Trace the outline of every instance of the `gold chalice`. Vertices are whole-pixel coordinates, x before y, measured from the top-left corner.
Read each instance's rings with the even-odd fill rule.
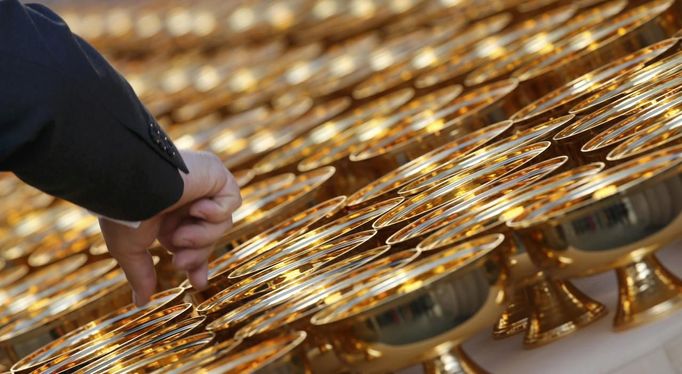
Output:
[[[480,163],[464,169],[460,172],[441,181],[431,188],[418,194],[407,197],[404,201],[377,219],[373,224],[374,229],[382,229],[415,218],[447,204],[454,204],[466,196],[472,191],[509,173],[531,162],[536,162],[543,159],[545,153],[550,146],[550,142],[538,142],[502,153]]]
[[[415,87],[422,89],[450,81],[463,81],[462,76],[477,67],[496,59],[500,59],[510,52],[509,47],[519,41],[537,33],[564,22],[574,15],[577,10],[575,5],[571,4],[552,9],[535,17],[513,24],[506,28],[483,39],[472,45],[469,51],[460,50],[458,54],[451,55],[441,64],[419,74],[414,81]]]
[[[83,254],[77,254],[49,265],[31,273],[19,279],[18,281],[0,289],[0,305],[4,308],[10,305],[11,301],[21,295],[39,292],[59,282],[62,278],[75,271],[86,263],[88,257]]]
[[[395,163],[395,158],[388,158],[379,162],[372,162],[372,167],[363,168],[363,173],[354,172],[357,168],[363,166],[349,158],[354,152],[363,148],[365,144],[373,144],[405,131],[409,132],[427,127],[439,118],[463,114],[468,109],[473,110],[475,106],[482,106],[487,97],[477,100],[468,96],[463,102],[458,99],[462,89],[460,85],[453,85],[414,99],[409,103],[405,105],[396,113],[381,117],[375,117],[350,128],[332,140],[324,144],[317,149],[308,157],[302,160],[298,165],[299,171],[306,171],[326,165],[330,165],[338,169],[338,177],[336,183],[340,189],[339,193],[350,194],[391,169],[400,165]],[[490,94],[499,93],[499,89]]]
[[[306,232],[310,226],[324,222],[338,213],[345,206],[346,196],[339,196],[325,201],[294,215],[233,248],[228,250],[210,262],[208,272],[209,287],[197,295],[187,279],[180,285],[192,293],[194,302],[200,302],[228,286],[230,281],[226,275],[238,266],[251,258],[262,254]]]
[[[439,65],[469,48],[471,48],[485,37],[495,34],[509,24],[512,18],[509,14],[502,13],[474,23],[458,33],[445,40],[435,40],[422,43],[423,47],[413,53],[413,57],[399,65],[395,65],[374,74],[356,86],[353,91],[353,97],[360,100],[377,95],[390,89],[404,84],[410,81],[420,73],[428,69]]]
[[[404,199],[400,198],[393,198],[366,207],[358,210],[352,211],[329,223],[309,231],[259,256],[253,258],[230,273],[229,278],[236,279],[254,274],[270,267],[285,259],[305,254],[334,239],[369,227],[373,221],[399,204]]]
[[[677,31],[682,26],[679,21],[682,12],[673,0],[653,0],[633,8],[627,9],[618,15],[605,21],[581,31],[559,42],[551,52],[531,61],[515,71],[511,76],[518,79],[523,85],[541,89],[547,85],[555,87],[613,60],[622,57],[624,53],[630,53],[647,45],[661,40]]]
[[[528,122],[535,118],[546,118],[564,114],[568,108],[589,93],[597,91],[614,80],[618,80],[620,76],[639,70],[648,62],[669,50],[674,45],[679,41],[676,39],[667,39],[643,48],[600,67],[575,79],[552,91],[515,113],[510,119],[516,122]]]
[[[53,359],[68,352],[72,352],[87,344],[99,339],[114,331],[119,331],[144,316],[179,302],[184,292],[180,287],[153,294],[149,303],[141,307],[130,304],[116,310],[96,320],[89,322],[46,344],[16,362],[12,367],[13,372],[19,374],[29,373],[33,370],[46,364]]]
[[[307,357],[314,372],[336,372],[341,366],[330,347],[328,339],[325,335],[316,334],[310,323],[310,317],[326,305],[336,300],[339,296],[352,290],[354,286],[371,283],[411,262],[419,256],[419,251],[415,249],[404,250],[368,261],[353,270],[337,274],[330,278],[326,272],[319,272],[310,282],[314,286],[304,289],[302,283],[295,286],[299,289],[292,289],[292,296],[285,302],[250,319],[245,326],[236,332],[235,338],[247,341],[260,340],[280,334],[283,330],[290,331],[304,330],[308,332],[309,336],[308,340],[304,343]],[[373,252],[382,253],[388,250],[389,246],[377,247]]]
[[[420,225],[412,224],[405,227],[404,237],[425,237],[416,248],[428,251],[452,245],[465,240],[492,233],[505,234],[508,251],[506,255],[512,288],[510,303],[496,324],[492,334],[496,338],[503,338],[525,331],[524,346],[533,347],[554,341],[605,315],[606,309],[583,294],[567,281],[550,280],[532,263],[524,246],[520,244],[511,230],[504,225],[504,219],[509,219],[521,209],[543,199],[552,194],[578,186],[603,169],[604,163],[594,163],[578,167],[532,183],[523,183],[524,176],[503,178],[477,194],[473,192],[469,199],[463,201],[461,209],[452,214],[443,214],[440,221],[433,220]],[[397,234],[395,240],[403,239]],[[433,227],[438,228],[434,233]]]
[[[679,144],[682,138],[682,118],[678,113],[676,117],[666,119],[654,124],[650,127],[641,130],[630,138],[617,146],[607,154],[606,158],[607,162],[614,163],[622,162],[633,157],[652,152],[659,149]]]
[[[377,201],[394,192],[411,180],[437,169],[443,164],[464,157],[472,151],[489,142],[506,134],[512,125],[512,121],[503,121],[458,137],[454,140],[427,153],[391,171],[357,191],[348,198],[347,206],[352,209],[370,204]]]
[[[419,239],[423,239],[426,235],[440,228],[449,224],[450,220],[458,218],[465,215],[469,215],[490,201],[495,201],[507,195],[524,188],[531,184],[535,183],[549,175],[554,174],[566,164],[568,158],[564,156],[559,156],[525,166],[505,174],[501,177],[467,191],[458,197],[415,219],[400,228],[387,239],[386,243],[392,246],[416,246]]]
[[[264,266],[262,270],[243,277],[229,286],[198,305],[196,309],[198,313],[208,316],[210,322],[219,317],[227,311],[246,303],[253,299],[282,288],[293,282],[297,281],[301,278],[313,273],[322,266],[359,248],[377,233],[373,230],[368,230],[340,237],[330,241],[307,249],[305,253],[296,253],[285,256],[272,265]],[[248,263],[247,266],[259,266]],[[234,271],[240,271],[239,267]]]
[[[315,270],[297,277],[287,284],[278,288],[274,288],[238,305],[234,305],[220,310],[223,314],[208,324],[206,328],[221,337],[240,338],[234,335],[254,319],[266,313],[282,304],[306,294],[307,290],[313,289],[336,279],[371,261],[385,253],[388,249],[384,246],[365,250],[356,244],[351,250]],[[353,234],[345,241],[367,241],[367,233],[359,238],[357,234]]]
[[[365,169],[365,165],[370,168],[387,172],[392,168],[399,167],[408,160],[418,157],[431,150],[444,144],[459,135],[465,135],[480,129],[485,125],[507,119],[512,114],[522,106],[516,93],[517,81],[507,80],[486,85],[469,91],[454,99],[446,106],[436,111],[426,111],[409,119],[409,123],[392,129],[370,141],[364,143],[350,154],[351,167]]]
[[[682,107],[682,92],[678,92],[668,100],[663,100],[660,104],[640,111],[610,126],[606,129],[587,142],[581,147],[581,151],[588,158],[594,158],[607,159],[604,157],[621,143],[637,135],[638,142],[642,141],[647,142],[649,140],[642,140],[645,132],[648,139],[656,138],[663,131],[676,128],[676,117]],[[649,151],[658,146],[665,145],[667,141],[659,142],[655,140],[651,147],[639,147],[639,153]],[[666,136],[659,140],[669,140]]]
[[[143,336],[138,340],[133,340],[128,345],[100,357],[79,369],[79,371],[90,373],[113,373],[121,371],[120,367],[124,362],[131,368],[135,366],[136,359],[144,358],[144,356],[155,351],[158,353],[162,347],[168,349],[168,344],[177,343],[181,341],[187,341],[186,336],[199,332],[200,335],[206,318],[202,315],[197,317],[190,317],[151,332]],[[213,339],[213,334],[204,332],[200,337],[201,342],[200,347]],[[189,339],[191,342],[195,339]]]
[[[566,22],[550,30],[543,30],[527,38],[518,41],[507,47],[509,52],[504,55],[477,68],[468,74],[465,79],[465,85],[473,86],[511,75],[515,70],[553,51],[562,40],[586,29],[612,18],[627,6],[627,0],[614,0],[589,9],[583,10]],[[545,89],[538,92],[541,94],[549,90]]]
[[[553,136],[553,140],[563,152],[572,158],[584,162],[590,162],[595,160],[588,158],[586,153],[579,151],[582,146],[605,129],[630,116],[652,110],[660,106],[674,105],[678,98],[682,87],[682,76],[669,78],[660,84],[649,87],[644,87],[607,105],[600,109],[578,118]]]
[[[424,259],[407,265],[377,281],[346,294],[313,316],[311,322],[320,332],[329,336],[337,354],[347,367],[366,373],[390,371],[425,361],[427,372],[456,372],[462,369],[462,362],[457,356],[465,355],[458,346],[482,327],[493,323],[503,309],[506,298],[506,270],[500,254],[500,245],[504,239],[504,235],[492,235],[475,239],[460,245],[439,251]]]
[[[615,330],[627,329],[673,312],[681,306],[682,283],[655,259],[654,252],[679,237],[681,223],[679,188],[682,159],[682,147],[675,146],[625,162],[593,176],[585,184],[553,195],[541,202],[525,208],[522,213],[507,223],[516,232],[533,260],[552,279],[563,279],[615,269],[619,282],[619,301],[614,323]]]
[[[339,134],[351,127],[374,116],[379,116],[391,112],[409,101],[414,96],[414,89],[403,89],[370,101],[361,105],[338,117],[320,125],[306,134],[281,147],[267,154],[253,166],[253,170],[258,174],[268,174],[281,169],[296,171],[295,166],[297,162],[312,154],[319,145],[329,141]]]
[[[306,334],[303,330],[298,332],[285,334],[256,344],[228,355],[204,365],[200,368],[193,368],[194,372],[204,374],[212,373],[237,374],[248,372],[263,374],[290,373],[309,373],[308,365],[305,359],[303,350],[299,349],[306,338]]]
[[[324,167],[297,176],[289,183],[277,188],[267,188],[251,195],[247,195],[242,198],[242,204],[233,214],[234,227],[223,235],[222,242],[227,242],[251,237],[253,235],[264,230],[274,223],[279,222],[288,217],[295,211],[310,204],[315,204],[336,195],[334,191],[336,187],[330,182],[336,171],[334,167]]]
[[[68,291],[70,288],[77,287],[100,277],[113,269],[116,265],[115,259],[106,259],[85,265],[58,279],[52,279],[52,282],[48,282],[41,288],[30,288],[21,294],[15,295],[5,303],[0,311],[0,319],[6,322],[17,314],[27,311],[34,311],[44,308],[51,297],[60,292]],[[31,278],[26,280],[30,282]]]
[[[214,345],[210,345],[191,355],[183,358],[182,360],[177,360],[151,372],[154,374],[184,374],[196,370],[200,367],[210,364],[211,362],[219,360],[227,355],[232,353],[241,347],[241,341],[237,340],[228,339]]]
[[[415,178],[398,190],[398,194],[402,196],[416,195],[443,183],[447,179],[466,170],[495,158],[512,150],[529,144],[535,142],[548,139],[573,119],[573,115],[567,115],[538,125],[516,131],[512,128],[513,134],[502,138],[490,144],[475,150],[469,154],[463,156],[449,161],[434,169],[430,172]]]
[[[574,114],[590,112],[602,107],[606,103],[631,93],[649,84],[655,84],[681,72],[682,72],[682,51],[678,51],[670,56],[669,56],[647,66],[642,69],[628,73],[612,81],[608,84],[602,87],[592,95],[578,103],[568,111]],[[679,41],[675,48],[679,48]]]
[[[104,315],[117,308],[130,303],[130,294],[126,286],[125,276],[122,270],[118,269],[90,280],[88,284],[74,285],[72,289],[62,291],[48,297],[37,300],[35,304],[16,315],[10,322],[3,325],[0,329],[0,346],[3,358],[8,359],[13,364],[23,357],[62,334],[75,329],[82,324]]]
[[[185,320],[192,312],[192,305],[187,303],[173,306],[140,317],[125,325],[125,327],[108,333],[84,344],[73,350],[58,356],[43,364],[31,373],[57,373],[72,372],[99,358],[143,339],[153,333],[161,331],[168,325],[175,326],[175,321]]]
[[[116,358],[116,361],[106,364],[109,365],[101,370],[92,371],[98,373],[149,373],[156,369],[162,370],[169,365],[188,358],[192,354],[211,343],[215,335],[210,332],[201,332],[190,336],[182,337],[172,341],[143,349],[139,349],[134,356],[124,360]]]

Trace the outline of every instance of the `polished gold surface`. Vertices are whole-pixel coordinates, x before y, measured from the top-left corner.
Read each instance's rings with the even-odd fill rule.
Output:
[[[583,0],[571,3],[554,0],[371,0],[252,0],[245,2],[198,1],[175,4],[154,0],[114,4],[58,2],[52,4],[74,30],[98,48],[124,76],[179,149],[215,152],[233,173],[245,201],[210,257],[208,287],[196,290],[174,266],[171,254],[157,243],[150,250],[155,259],[159,292],[146,307],[133,307],[123,273],[115,269],[93,214],[24,185],[18,177],[0,174],[0,371],[28,372],[289,373],[393,372],[421,362],[425,373],[482,373],[488,362],[474,362],[460,345],[476,332],[491,327],[495,339],[522,333],[526,349],[548,344],[585,327],[606,314],[606,308],[571,284],[573,278],[615,269],[620,284],[615,329],[632,327],[679,310],[682,282],[655,257],[656,250],[679,238],[680,109],[682,80],[681,8],[678,0]]]
[[[611,161],[622,161],[660,148],[679,144],[682,137],[682,117],[678,115],[670,119],[663,120],[634,134],[633,136],[616,147],[606,155],[606,160]]]
[[[398,192],[400,195],[407,196],[423,192],[440,184],[444,181],[468,168],[474,167],[478,164],[486,162],[510,151],[517,147],[521,147],[527,144],[540,141],[549,138],[567,123],[573,119],[573,115],[568,115],[525,129],[521,130],[507,137],[501,139],[491,144],[476,150],[465,157],[452,160],[431,172],[413,180],[401,188]]]
[[[192,305],[187,303],[170,307],[141,317],[128,324],[126,328],[117,333],[113,331],[105,335],[100,338],[87,343],[75,350],[61,355],[35,369],[33,373],[55,373],[73,370],[117,350],[121,349],[137,341],[141,341],[156,331],[161,331],[166,324],[170,324],[174,321],[184,319],[191,313]]]
[[[224,313],[253,299],[280,289],[313,273],[319,268],[351,252],[375,235],[376,231],[370,230],[343,236],[327,242],[319,243],[299,252],[289,253],[282,256],[276,261],[271,261],[268,255],[265,260],[258,257],[235,269],[234,273],[252,275],[242,276],[240,280],[232,284],[197,306],[197,312],[206,315],[212,320]]]
[[[635,42],[646,37],[653,38],[658,34],[666,35],[669,30],[677,30],[681,25],[677,24],[680,10],[673,0],[655,0],[643,4],[635,8],[627,9],[622,13],[601,23],[588,28],[558,43],[551,52],[539,58],[516,70],[512,75],[521,81],[525,81],[545,75],[550,72],[560,71],[562,66],[571,65],[571,69],[578,71],[585,68],[581,64],[588,66],[608,62],[609,48],[603,48],[610,44],[614,44],[614,49],[625,48],[615,44],[622,44],[637,48],[647,44],[641,41],[639,45]]]
[[[376,231],[369,231],[350,235],[340,239],[338,244],[330,242],[328,247],[336,248],[336,256],[328,262],[309,272],[293,278],[288,283],[261,293],[255,297],[233,308],[223,308],[223,314],[206,326],[207,330],[223,335],[232,336],[252,320],[283,303],[287,302],[306,290],[312,289],[345,274],[383,254],[387,250],[381,247],[364,251],[363,245],[375,235]],[[311,262],[313,256],[306,256],[302,261]]]
[[[328,184],[332,176],[336,173],[336,169],[332,167],[324,167],[294,177],[288,182],[276,187],[270,186],[266,189],[262,189],[257,193],[250,194],[246,193],[242,196],[242,204],[233,214],[234,226],[224,234],[223,242],[229,239],[237,239],[249,236],[263,229],[271,222],[288,216],[300,206],[305,206],[306,200],[317,195],[323,196],[328,195],[323,185]]]
[[[628,139],[642,132],[655,132],[658,126],[666,126],[675,127],[675,121],[682,104],[682,93],[677,93],[668,100],[663,101],[658,105],[639,111],[611,126],[590,140],[581,147],[581,151],[586,153],[595,152],[602,154],[607,150],[613,149],[616,144]],[[670,125],[662,125],[671,121]],[[644,151],[649,149],[641,149]]]
[[[241,344],[241,340],[231,340],[229,339],[207,347],[189,356],[185,356],[182,360],[177,360],[172,363],[165,365],[161,368],[153,371],[154,374],[184,374],[194,370],[218,360],[239,348]]]
[[[400,198],[395,198],[377,203],[361,209],[349,212],[345,215],[329,223],[309,231],[266,253],[253,259],[232,272],[229,278],[240,278],[258,272],[275,264],[279,261],[285,258],[289,258],[293,255],[304,253],[319,246],[333,239],[360,229],[366,226],[383,214],[399,204],[404,199]]]
[[[484,39],[473,45],[471,50],[463,51],[457,55],[452,55],[441,64],[419,75],[415,80],[415,86],[419,88],[429,87],[461,76],[482,65],[486,62],[502,58],[510,52],[510,48],[517,42],[543,31],[555,25],[563,23],[576,13],[577,7],[571,4],[564,6],[558,7],[533,18],[524,20],[513,24],[499,32]]]
[[[387,227],[424,214],[447,204],[453,204],[460,201],[476,189],[490,182],[527,164],[547,150],[550,146],[549,142],[539,142],[513,149],[467,168],[463,168],[460,172],[438,182],[431,188],[421,193],[408,197],[398,205],[377,219],[373,225],[377,229]]]
[[[631,93],[645,85],[662,81],[669,77],[679,73],[682,69],[682,52],[678,51],[672,55],[655,63],[651,64],[640,70],[626,74],[603,87],[591,96],[580,102],[570,109],[570,113],[576,113],[587,112],[598,108],[605,103]]]
[[[246,372],[255,372],[268,374],[281,373],[305,373],[307,370],[305,361],[302,356],[302,351],[298,349],[306,338],[306,333],[302,331],[284,334],[278,337],[263,341],[253,346],[234,353],[207,365],[203,368],[196,370],[195,373],[213,373],[238,374]]]
[[[409,149],[421,144],[430,145],[440,145],[451,136],[468,133],[490,123],[505,119],[518,108],[513,99],[517,85],[517,81],[509,80],[487,85],[464,93],[453,100],[441,109],[422,112],[409,119],[409,124],[403,126],[399,125],[387,132],[358,147],[349,156],[350,160],[355,162],[372,161],[391,154],[395,154],[399,157]]]
[[[515,191],[522,190],[537,181],[554,172],[565,164],[568,158],[564,156],[558,156],[526,167],[522,167],[518,170],[507,173],[502,172],[503,176],[497,179],[470,190],[463,195],[448,202],[403,226],[387,239],[386,243],[390,245],[397,245],[421,237],[449,224],[454,220],[458,220],[462,215],[469,215],[488,204],[496,202]]]
[[[470,86],[485,83],[501,77],[508,76],[517,69],[530,63],[534,60],[555,50],[557,46],[563,40],[613,17],[619,13],[627,6],[628,2],[624,0],[617,0],[607,2],[596,7],[584,10],[580,12],[568,22],[564,23],[553,29],[538,32],[526,39],[522,39],[508,47],[509,52],[499,58],[494,60],[479,67],[466,76],[465,83]]]
[[[639,70],[649,61],[664,53],[677,43],[678,39],[668,39],[645,47],[633,53],[602,66],[571,81],[559,88],[545,95],[541,98],[525,107],[513,115],[511,119],[517,121],[526,121],[533,117],[549,114],[559,109],[564,109],[579,98],[597,90],[611,81],[629,73]]]
[[[139,359],[149,354],[160,353],[162,346],[166,352],[176,346],[180,343],[184,343],[186,349],[191,349],[194,344],[202,346],[213,339],[213,334],[207,333],[201,333],[194,336],[185,337],[199,329],[203,324],[205,320],[204,316],[190,317],[166,326],[142,336],[138,341],[133,341],[127,346],[103,356],[79,369],[84,372],[101,373],[105,372],[110,373],[121,372],[122,365],[126,368],[125,371],[129,368],[133,369],[138,364],[140,364]]]
[[[77,350],[84,345],[106,336],[113,331],[119,331],[144,316],[154,312],[164,307],[178,302],[185,290],[176,288],[157,293],[152,296],[149,303],[142,307],[137,307],[131,304],[123,307],[91,322],[85,324],[50,343],[46,344],[40,348],[24,357],[12,366],[12,371],[16,373],[27,373],[45,364],[60,355]]]
[[[346,365],[363,372],[381,372],[391,368],[399,368],[443,357],[453,358],[448,352],[485,325],[492,323],[502,309],[506,299],[505,291],[506,281],[504,266],[495,251],[504,239],[504,235],[491,235],[440,251],[425,259],[406,265],[382,280],[345,295],[312,317],[312,323],[327,333],[333,334],[331,340],[336,352]],[[449,302],[453,296],[458,298],[458,303]]]
[[[615,269],[619,277],[619,303],[614,322],[615,329],[626,329],[676,311],[680,306],[682,283],[657,262],[654,252],[673,240],[679,231],[680,217],[678,210],[681,147],[675,146],[620,164],[592,177],[589,182],[577,188],[559,193],[528,208],[508,223],[510,227],[522,233],[523,240],[534,261],[553,277],[564,278]],[[557,235],[557,230],[562,230],[562,235]],[[660,199],[665,199],[666,203],[659,203]]]
[[[346,196],[340,196],[322,202],[308,209],[296,214],[255,236],[217,258],[209,263],[208,276],[209,281],[216,287],[226,284],[224,276],[244,262],[255,256],[260,255],[302,234],[312,225],[336,215],[344,206],[346,202]],[[191,288],[188,280],[182,283],[182,287]]]
[[[349,272],[330,279],[320,280],[321,282],[310,289],[304,294],[300,294],[281,305],[254,319],[236,333],[236,337],[244,339],[268,332],[274,332],[284,327],[293,328],[292,324],[301,324],[308,328],[309,317],[324,307],[324,305],[332,303],[342,295],[349,292],[355,286],[361,283],[368,284],[411,262],[419,256],[420,250],[410,249],[403,251],[397,252],[367,263]],[[388,245],[384,248],[378,247],[379,251],[388,250]]]
[[[512,121],[503,121],[459,137],[452,141],[401,166],[362,188],[349,197],[347,204],[351,208],[365,205],[367,203],[382,197],[396,190],[411,180],[437,169],[448,162],[464,157],[473,150],[496,138],[507,131],[512,125]]]
[[[413,97],[414,93],[412,89],[407,88],[376,99],[355,108],[350,112],[335,119],[324,123],[314,129],[306,135],[298,138],[267,155],[254,166],[254,170],[260,174],[269,173],[273,171],[295,163],[312,154],[317,146],[326,142],[353,126],[374,116],[382,115],[390,112],[404,104]]]

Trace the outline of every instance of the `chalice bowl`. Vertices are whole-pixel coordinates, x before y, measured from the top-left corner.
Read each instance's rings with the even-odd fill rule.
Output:
[[[614,322],[614,330],[628,329],[674,312],[682,306],[682,282],[665,268],[655,257],[655,252],[682,236],[682,145],[660,150],[617,165],[591,177],[588,182],[576,188],[557,192],[546,199],[525,208],[522,213],[508,221],[507,225],[516,232],[535,263],[552,278],[563,279],[578,277],[615,269],[618,281],[618,304]]]
[[[384,372],[423,362],[428,373],[456,373],[475,366],[458,346],[480,329],[493,323],[505,307],[507,279],[505,265],[500,252],[504,237],[500,234],[494,234],[441,250],[424,259],[409,264],[387,275],[380,280],[343,295],[334,303],[330,304],[312,317],[311,322],[315,328],[328,335],[337,355],[350,369],[364,373]]]
[[[539,163],[482,187],[479,191],[474,191],[458,205],[442,211],[435,210],[431,220],[417,219],[389,238],[388,243],[411,236],[426,237],[416,247],[426,253],[477,237],[498,233],[504,234],[507,242],[505,256],[508,266],[511,289],[510,302],[493,328],[493,337],[499,340],[525,331],[524,347],[531,348],[546,344],[568,335],[604,316],[607,308],[583,294],[568,281],[548,279],[544,273],[532,263],[528,253],[504,221],[518,213],[522,207],[532,205],[561,190],[571,189],[583,183],[604,168],[604,163],[587,164],[535,181],[533,168],[539,168]]]

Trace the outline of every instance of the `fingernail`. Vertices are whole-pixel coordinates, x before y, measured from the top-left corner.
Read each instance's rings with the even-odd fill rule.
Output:
[[[137,296],[134,290],[132,292],[132,300],[135,305],[139,307],[140,306],[142,306],[138,303]]]

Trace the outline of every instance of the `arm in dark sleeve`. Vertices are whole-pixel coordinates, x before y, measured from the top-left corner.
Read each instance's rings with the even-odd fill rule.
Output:
[[[179,171],[188,172],[177,150],[139,100],[125,80],[88,44],[73,34],[58,16],[44,6],[36,5],[23,6],[17,0],[0,0],[0,170],[11,171],[23,180],[47,193],[67,200],[107,217],[125,220],[142,220],[150,217],[176,202],[182,194],[183,184]]]

